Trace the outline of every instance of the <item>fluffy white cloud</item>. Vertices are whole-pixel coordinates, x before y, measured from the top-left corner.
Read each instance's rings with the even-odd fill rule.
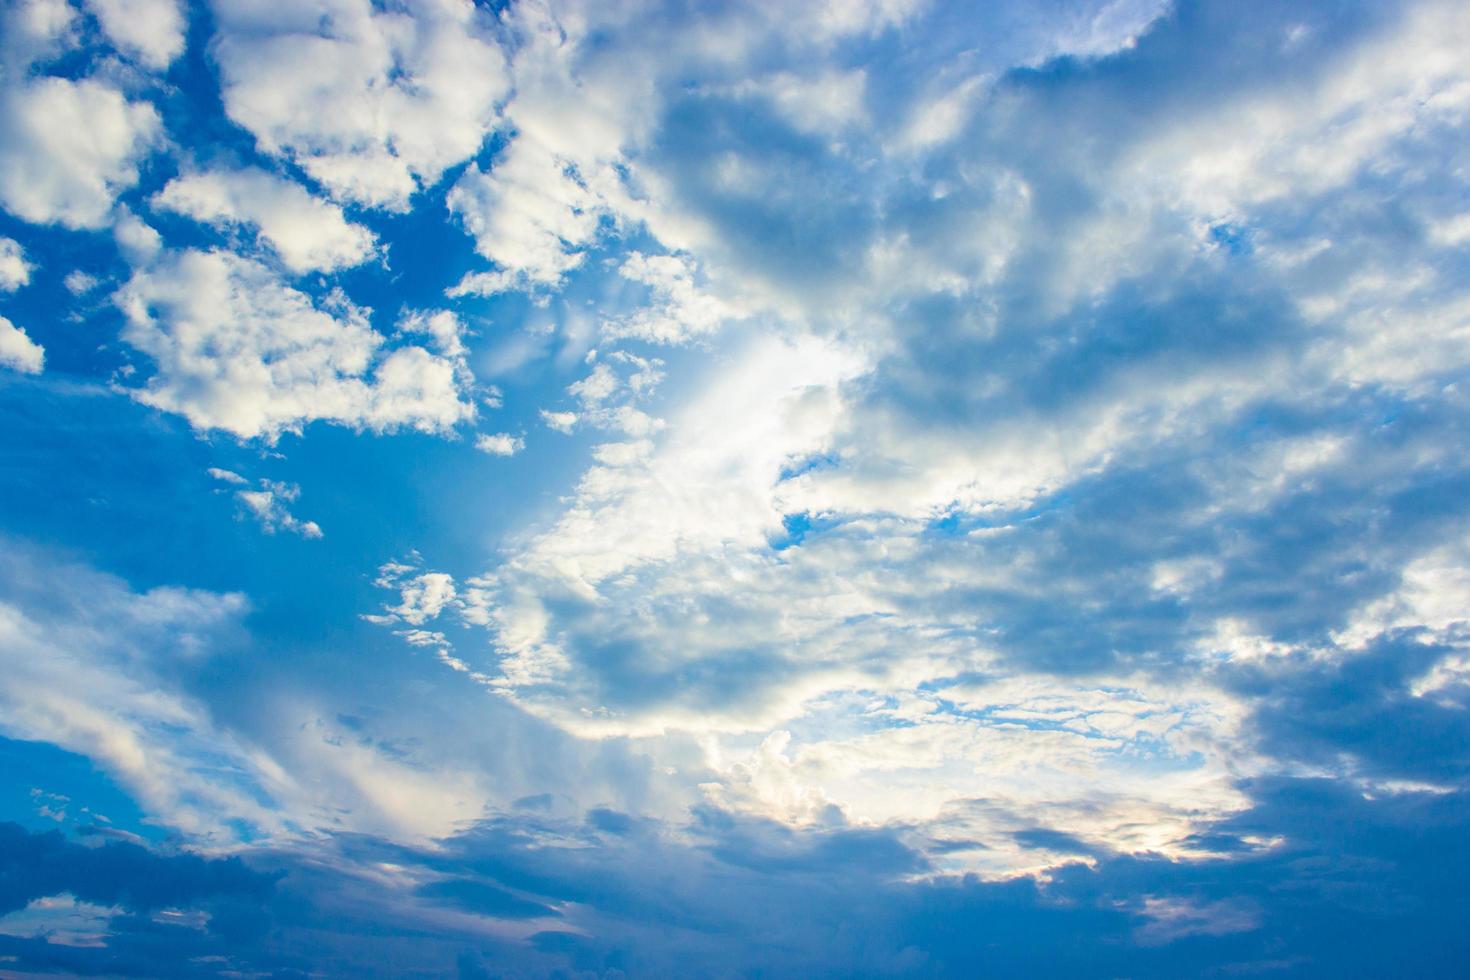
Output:
[[[696,282],[694,262],[688,256],[672,255],[650,256],[634,251],[625,259],[620,269],[622,278],[650,287],[651,300],[628,315],[604,322],[603,335],[610,339],[633,338],[661,343],[674,344],[710,334],[745,314],[741,308],[701,288]]]
[[[126,208],[119,208],[113,227],[114,240],[125,259],[135,268],[146,265],[151,262],[159,255],[163,246],[162,239],[158,232]]]
[[[366,227],[347,221],[340,207],[314,198],[305,188],[293,182],[254,168],[237,170],[218,170],[184,175],[170,181],[151,201],[155,207],[170,210],[216,226],[243,225],[253,226],[292,272],[332,271],[357,265],[372,258],[376,251],[376,238]]]
[[[482,452],[495,456],[510,457],[521,451],[524,447],[525,443],[523,438],[506,433],[499,433],[491,435],[483,434],[477,437],[475,443],[476,448]]]
[[[456,314],[447,310],[431,311],[407,311],[398,321],[398,329],[400,333],[421,335],[429,337],[435,350],[448,357],[461,357],[467,352],[463,342],[467,327]]]
[[[313,0],[303,3],[240,4],[222,0],[213,5],[217,33],[214,50],[222,74],[224,106],[231,119],[252,132],[266,152],[288,156],[337,197],[371,206],[404,209],[413,191],[476,152],[495,119],[496,105],[507,93],[505,61],[496,39],[497,19],[485,8],[460,0],[415,0],[383,10],[367,0]]]
[[[0,292],[12,292],[27,284],[33,267],[31,263],[26,260],[24,251],[18,242],[8,238],[0,237]]]
[[[475,416],[473,404],[462,395],[463,361],[439,357],[413,345],[384,352],[385,338],[373,330],[362,311],[339,297],[318,302],[286,285],[260,263],[225,252],[169,252],[154,264],[137,271],[115,297],[128,319],[124,340],[153,359],[157,370],[135,397],[149,405],[186,416],[197,429],[222,429],[243,438],[271,438],[317,419],[381,431],[404,427],[439,433]]]
[[[44,363],[44,349],[29,338],[24,330],[16,326],[4,316],[0,316],[0,365],[24,373],[41,373]]]
[[[130,101],[114,87],[94,79],[72,80],[54,77],[41,77],[6,86],[0,97],[8,122],[0,136],[0,204],[19,217],[35,223],[59,223],[71,228],[96,228],[106,225],[116,194],[137,182],[139,161],[160,136],[161,124],[157,111],[148,103]]]
[[[185,18],[179,0],[86,0],[88,8],[92,11],[109,40],[121,51],[153,69],[165,69],[184,49]]]
[[[582,263],[582,250],[591,242],[599,223],[600,204],[569,165],[560,161],[538,144],[518,139],[488,173],[472,165],[450,191],[447,204],[475,239],[477,252],[500,266],[498,274],[475,274],[456,287],[459,294],[473,292],[488,294],[514,288],[556,285],[564,273]]]
[[[397,605],[385,607],[385,615],[365,617],[370,621],[382,623],[402,622],[414,626],[420,626],[434,619],[447,608],[458,605],[458,593],[452,576],[439,572],[416,573],[414,566],[391,562],[380,567],[376,584],[381,588],[397,591],[401,598]]]
[[[570,434],[579,420],[579,416],[574,412],[541,410],[540,415],[544,423],[550,428],[564,434]]]
[[[322,538],[323,534],[316,522],[296,518],[287,507],[300,496],[299,486],[277,481],[262,480],[259,490],[237,490],[234,495],[244,509],[251,514],[267,534],[274,534],[279,530],[298,535],[309,540]]]
[[[97,288],[102,283],[99,278],[82,270],[78,269],[72,271],[65,276],[63,282],[65,288],[75,296],[82,296]]]
[[[17,0],[0,11],[0,22],[4,29],[0,33],[0,50],[4,53],[3,62],[8,74],[22,74],[33,62],[58,55],[63,47],[75,40],[76,10],[68,0]]]

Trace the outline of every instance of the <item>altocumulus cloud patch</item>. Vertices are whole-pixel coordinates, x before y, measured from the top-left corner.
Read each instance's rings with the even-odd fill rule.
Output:
[[[397,1],[16,0],[0,16],[0,292],[0,970],[25,975],[216,976],[928,976],[1463,975],[1463,838],[1470,826],[1470,187],[1470,17],[1460,4],[1066,0],[967,7],[902,0],[717,5]]]

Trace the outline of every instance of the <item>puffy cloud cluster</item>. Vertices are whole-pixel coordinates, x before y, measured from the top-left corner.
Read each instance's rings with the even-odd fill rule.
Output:
[[[24,251],[20,244],[12,239],[0,237],[0,292],[12,292],[29,283],[33,266],[25,257]]]
[[[300,488],[293,484],[262,479],[258,490],[236,489],[233,495],[244,511],[250,514],[268,535],[281,530],[309,539],[320,539],[323,535],[321,529],[314,521],[298,519],[287,508],[300,496]],[[209,475],[220,482],[237,487],[247,487],[249,482],[234,472],[217,468],[209,468]]]
[[[261,263],[228,252],[187,250],[167,253],[136,272],[115,298],[129,319],[123,338],[155,361],[156,371],[134,397],[154,407],[184,415],[198,429],[221,429],[242,438],[272,438],[317,419],[379,431],[407,427],[427,432],[444,432],[474,416],[474,406],[463,394],[463,362],[408,345],[384,351],[385,338],[372,328],[364,311],[339,296],[316,299],[283,283]]]
[[[181,176],[169,182],[152,200],[153,207],[173,211],[216,226],[243,225],[256,228],[261,239],[273,249],[289,271],[299,274],[315,270],[332,271],[360,264],[375,255],[375,236],[363,226],[346,221],[341,208],[315,198],[301,185],[256,169],[209,171]]]
[[[5,317],[0,316],[0,365],[20,372],[33,374],[40,373],[44,365],[44,349],[32,340],[22,328],[18,327]]]
[[[382,10],[368,0],[313,0],[307,3],[238,4],[222,0],[212,6],[217,32],[212,49],[220,67],[225,109],[231,119],[252,133],[264,151],[290,159],[339,199],[402,211],[417,188],[436,182],[445,170],[474,155],[496,119],[496,106],[507,94],[505,59],[497,39],[498,21],[490,9],[461,0],[418,0]]]
[[[98,228],[105,224],[117,193],[137,182],[139,160],[161,135],[159,113],[148,103],[131,101],[114,87],[93,79],[74,80],[44,76],[6,84],[0,96],[9,123],[0,137],[0,204],[18,217],[35,223],[57,223],[74,228]]]
[[[166,69],[182,52],[185,44],[186,19],[180,0],[87,0],[87,6],[97,19],[103,31],[114,46],[149,68],[156,70]]]

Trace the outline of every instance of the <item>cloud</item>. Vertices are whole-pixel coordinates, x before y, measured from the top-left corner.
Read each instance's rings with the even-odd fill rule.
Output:
[[[250,751],[214,723],[208,708],[169,679],[231,641],[230,632],[247,605],[243,596],[162,587],[138,594],[113,578],[66,564],[42,565],[28,548],[12,543],[1,573],[0,626],[5,661],[0,693],[7,737],[44,741],[87,756],[126,787],[146,809],[201,840],[233,841],[245,826],[280,830],[279,817],[260,801],[290,786],[290,779],[263,754]]]
[[[486,9],[452,0],[416,0],[396,10],[378,10],[366,0],[316,0],[297,9],[244,7],[224,1],[213,5],[217,35],[212,48],[220,66],[224,107],[230,118],[255,136],[264,151],[291,159],[340,200],[402,211],[418,187],[436,182],[444,171],[473,155],[494,123],[497,105],[507,93],[505,60],[496,38],[496,20]]]
[[[400,593],[399,605],[385,608],[387,616],[376,619],[386,622],[403,622],[415,626],[420,626],[438,617],[441,612],[458,604],[456,587],[452,576],[439,572],[429,572],[410,575],[414,567],[391,562],[381,567],[376,584],[381,588],[393,589]]]
[[[30,339],[24,330],[16,326],[6,318],[0,315],[0,365],[24,373],[37,374],[41,372],[44,365],[45,353],[43,348]]]
[[[315,270],[331,272],[361,264],[376,255],[376,239],[366,227],[346,221],[341,208],[315,198],[302,186],[257,169],[207,171],[174,178],[152,198],[153,207],[173,211],[216,226],[243,225],[258,228],[260,237],[275,251],[289,271],[299,274]]]
[[[540,415],[543,421],[549,428],[569,435],[578,421],[579,417],[576,412],[563,411],[557,412],[545,410],[541,410]]]
[[[97,18],[108,39],[121,51],[155,71],[165,69],[182,53],[185,43],[185,17],[178,0],[87,0],[87,6]]]
[[[652,293],[651,302],[638,308],[634,313],[603,323],[603,335],[612,340],[632,338],[667,344],[676,344],[713,333],[731,321],[740,319],[745,313],[741,308],[699,288],[696,284],[694,263],[687,257],[674,255],[650,256],[634,251],[623,262],[619,272],[625,279],[648,286]]]
[[[224,251],[168,253],[151,266],[137,270],[114,298],[129,320],[123,338],[156,361],[157,371],[133,396],[147,405],[184,415],[198,429],[221,429],[242,438],[262,437],[269,440],[319,419],[381,432],[406,427],[426,432],[444,432],[473,417],[475,410],[462,391],[462,362],[409,346],[383,351],[385,339],[372,329],[363,311],[344,299],[316,300],[285,284],[260,263]]]
[[[300,491],[296,485],[277,481],[262,480],[260,490],[237,490],[234,495],[240,503],[260,524],[265,533],[274,534],[280,529],[307,539],[320,539],[323,535],[321,528],[314,521],[298,519],[288,511],[287,505],[293,503],[299,497]]]
[[[630,158],[659,205],[641,211],[653,233],[676,219],[688,251],[623,253],[618,279],[650,287],[646,302],[609,321],[604,338],[676,341],[746,321],[656,424],[630,432],[613,411],[634,408],[619,361],[600,351],[561,422],[617,430],[625,439],[600,445],[561,512],[524,535],[437,611],[437,623],[489,627],[493,652],[453,640],[456,670],[578,737],[700,740],[706,798],[747,815],[810,828],[837,812],[865,826],[924,826],[926,858],[947,873],[1034,874],[1095,852],[1212,859],[1211,831],[1250,809],[1241,781],[1328,760],[1292,752],[1279,717],[1315,718],[1315,702],[1272,703],[1255,671],[1315,690],[1299,662],[1354,663],[1341,631],[1358,616],[1367,650],[1391,629],[1453,629],[1458,559],[1425,555],[1424,522],[1400,499],[1460,478],[1436,441],[1458,445],[1461,302],[1431,203],[1451,193],[1406,161],[1452,159],[1463,71],[1442,54],[1463,20],[1449,6],[1346,28],[1339,47],[1294,55],[1289,100],[1240,77],[1247,41],[1222,47],[1205,8],[1157,21],[1158,4],[1066,9],[989,69],[956,58],[944,124],[909,146],[866,150],[812,137],[776,99],[686,85],[665,104],[664,129]],[[1386,682],[1381,701],[1455,731],[1424,698],[1458,699],[1463,654],[1444,639]],[[1226,180],[1199,179],[1191,135],[1259,113],[1276,127]],[[1383,733],[1352,728],[1365,749],[1338,755],[1339,772],[1368,786],[1446,787],[1454,781],[1365,748]],[[1239,906],[1157,905],[1160,941],[1249,920]],[[936,94],[928,79],[907,78],[862,105],[877,118],[913,119]],[[1362,213],[1380,185],[1399,187],[1424,220],[1404,225],[1397,251],[1378,240],[1387,212]],[[592,238],[548,234],[544,268],[583,261]],[[1151,81],[1177,69],[1209,78],[1186,93],[1158,92]],[[1345,142],[1330,168],[1310,165],[1313,135]],[[696,289],[696,277],[742,284],[739,304]],[[1376,421],[1398,411],[1417,420],[1391,437]],[[1287,43],[1296,22],[1285,15],[1261,28]],[[604,206],[566,191],[566,215]],[[1253,68],[1271,79],[1287,69],[1260,52]],[[1025,824],[1033,812],[1048,813],[1050,837]],[[1389,47],[1426,53],[1420,69]]]
[[[740,974],[880,973],[937,976],[1451,973],[1460,966],[1470,733],[1470,449],[1465,235],[1466,15],[1453,3],[1298,5],[1059,0],[964,9],[884,0],[780,7],[323,3],[217,6],[224,104],[278,170],[190,170],[160,195],[275,257],[188,246],[180,221],[141,222],[131,195],[105,213],[132,279],[118,292],[125,330],[65,351],[67,367],[122,359],[123,392],[210,431],[271,443],[318,420],[357,430],[447,433],[504,400],[515,419],[473,437],[478,451],[520,453],[527,416],[579,439],[520,457],[499,485],[468,493],[443,479],[473,462],[452,446],[320,432],[273,465],[296,467],[334,537],[309,567],[274,565],[279,548],[210,570],[211,591],[164,587],[167,558],[99,533],[83,543],[138,576],[136,586],[44,556],[5,565],[0,713],[8,737],[68,746],[117,779],[184,848],[231,847],[278,884],[248,909],[204,897],[177,912],[222,917],[218,935],[94,893],[22,895],[0,951],[29,973],[304,973],[669,975],[710,963]],[[296,486],[215,468],[208,474],[266,528],[305,534]],[[90,23],[35,5],[5,44],[88,57]],[[349,213],[373,250],[445,240],[398,266],[284,280],[294,240],[299,271],[347,267]],[[133,98],[158,80],[100,54],[97,78]],[[21,236],[47,270],[75,267],[45,235]],[[238,159],[237,147],[196,146],[176,132],[180,160]],[[506,395],[473,387],[471,358],[505,374]],[[322,219],[301,239],[277,220],[290,209]],[[355,623],[367,582],[386,590],[380,606]],[[259,593],[247,636],[235,583]],[[470,324],[495,348],[471,355]]]
[[[98,228],[105,225],[117,194],[137,183],[139,162],[161,136],[161,118],[151,104],[128,100],[120,91],[96,79],[75,80],[44,76],[6,84],[0,94],[9,123],[0,139],[0,204],[17,216],[32,223],[58,223],[70,228]]]
[[[590,243],[598,228],[598,203],[569,166],[535,144],[518,140],[488,173],[472,164],[449,192],[446,203],[476,241],[476,250],[501,268],[496,274],[468,276],[455,290],[455,296],[470,293],[490,294],[513,288],[557,285],[563,274],[581,263],[583,249]]]
[[[491,455],[506,457],[512,456],[521,451],[525,444],[523,438],[504,433],[490,435],[482,434],[476,438],[475,445],[477,449]]]
[[[27,284],[34,266],[26,260],[24,251],[20,244],[9,238],[0,238],[0,292],[12,292]]]
[[[75,296],[85,295],[101,285],[101,280],[85,271],[78,269],[70,272],[63,278],[63,284],[67,290]]]
[[[467,331],[465,325],[454,312],[447,310],[431,311],[406,311],[397,322],[399,333],[423,335],[431,338],[434,349],[442,355],[449,357],[462,357],[467,352],[463,341]]]

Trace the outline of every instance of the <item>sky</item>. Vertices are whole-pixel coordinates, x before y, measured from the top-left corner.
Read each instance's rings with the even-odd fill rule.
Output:
[[[4,0],[0,5],[0,975],[7,977],[1453,977],[1470,967],[1470,107],[1470,7],[1455,0],[986,0],[793,0],[787,3],[572,0]]]

